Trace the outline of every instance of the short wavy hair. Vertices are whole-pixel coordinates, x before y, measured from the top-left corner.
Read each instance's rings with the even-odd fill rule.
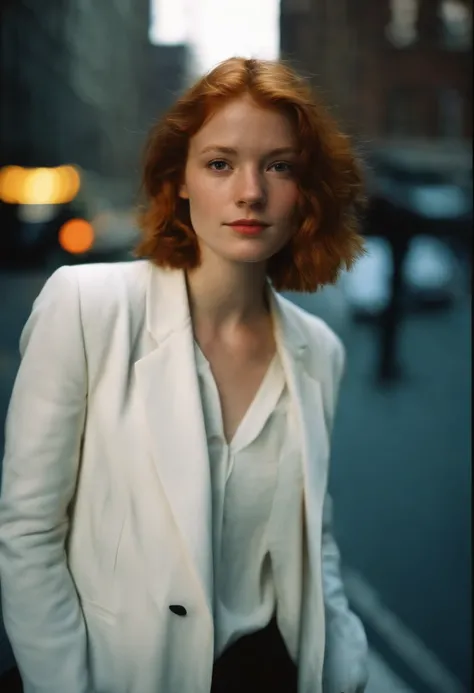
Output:
[[[324,285],[336,283],[342,269],[350,269],[355,261],[364,251],[363,240],[359,232],[359,217],[365,201],[362,170],[348,137],[341,132],[333,119],[312,92],[307,82],[282,62],[233,57],[221,63],[186,91],[151,130],[145,149],[142,185],[144,200],[138,215],[142,236],[134,252],[135,257],[148,258],[157,266],[190,270],[200,265],[200,247],[190,219],[189,202],[178,196],[183,179],[190,139],[220,106],[232,99],[248,93],[259,104],[285,113],[293,123],[297,137],[299,153],[296,173],[299,195],[296,229],[288,243],[267,261],[267,276],[277,291],[313,292]]]

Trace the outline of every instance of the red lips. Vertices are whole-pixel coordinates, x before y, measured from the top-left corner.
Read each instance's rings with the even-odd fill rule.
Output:
[[[269,225],[262,221],[255,219],[239,219],[227,224],[229,226],[235,231],[240,234],[249,236],[252,235],[258,235],[264,231]]]

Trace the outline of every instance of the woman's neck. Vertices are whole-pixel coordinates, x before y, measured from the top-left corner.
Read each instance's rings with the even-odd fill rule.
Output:
[[[203,327],[208,331],[220,332],[237,328],[241,325],[249,325],[257,323],[264,317],[268,316],[268,309],[266,291],[266,274],[264,265],[247,263],[224,263],[220,258],[218,262],[205,262],[199,267],[187,273],[187,283],[191,314],[194,324]]]

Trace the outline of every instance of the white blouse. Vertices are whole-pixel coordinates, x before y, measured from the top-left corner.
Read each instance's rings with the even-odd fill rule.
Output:
[[[289,396],[278,352],[274,357],[256,395],[229,445],[225,439],[219,395],[209,363],[195,341],[195,354],[208,446],[212,488],[213,512],[214,600],[215,658],[240,637],[265,627],[278,609],[278,624],[291,655],[296,659],[298,643],[300,603],[289,604],[289,594],[296,590],[285,590],[286,580],[301,582],[302,508],[302,489],[301,456],[294,429]],[[275,560],[281,570],[275,572]]]

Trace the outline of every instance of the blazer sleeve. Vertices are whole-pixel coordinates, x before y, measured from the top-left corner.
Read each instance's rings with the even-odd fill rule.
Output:
[[[366,635],[361,621],[350,609],[346,595],[341,574],[341,562],[339,549],[333,535],[333,502],[328,492],[324,501],[322,533],[322,567],[326,625],[326,644],[323,683],[323,693],[363,693],[368,682],[368,649]],[[345,354],[343,345],[338,341],[333,363],[334,402],[337,402],[337,396],[345,364]]]
[[[77,281],[74,268],[62,267],[50,277],[35,302],[20,339],[21,364],[15,382],[6,420],[5,447],[0,505],[0,573],[4,622],[21,675],[25,693],[92,693],[88,677],[86,630],[77,594],[68,568],[65,547],[68,530],[68,510],[75,491],[87,398],[87,378]]]
[[[324,668],[324,693],[363,693],[368,682],[368,649],[366,635],[360,619],[351,611],[345,592],[341,574],[339,550],[332,533],[332,499],[327,493],[323,513],[323,536],[322,545],[323,587],[326,623],[326,644]]]

